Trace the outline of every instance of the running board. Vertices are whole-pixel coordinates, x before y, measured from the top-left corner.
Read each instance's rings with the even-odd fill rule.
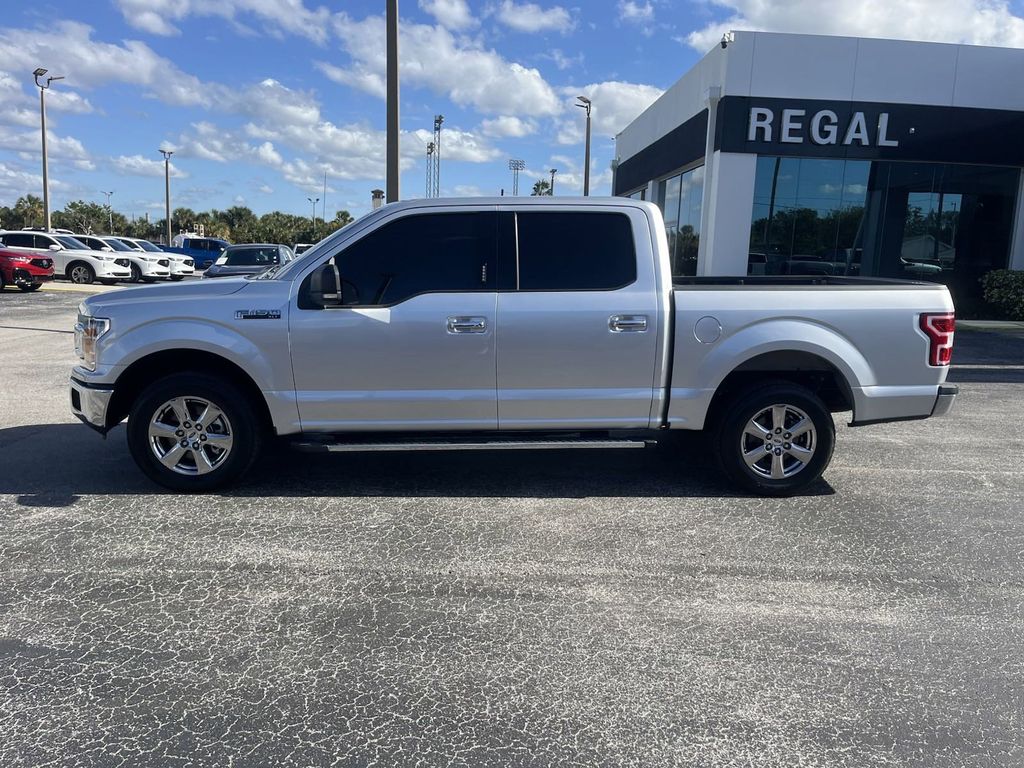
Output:
[[[649,441],[645,440],[579,439],[549,439],[545,440],[463,440],[448,442],[439,441],[421,442],[335,442],[301,441],[292,443],[292,447],[298,450],[308,452],[376,452],[415,451],[515,450],[576,449],[629,449],[644,448]]]

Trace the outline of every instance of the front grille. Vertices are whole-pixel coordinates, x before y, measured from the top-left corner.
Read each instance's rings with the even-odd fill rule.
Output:
[[[48,269],[52,267],[53,263],[50,259],[40,258],[31,259],[30,263],[34,266],[45,269]]]
[[[169,265],[169,260],[163,259],[161,259],[157,262],[159,266],[164,267],[168,267]]]
[[[129,267],[130,263],[128,259],[120,258],[113,261],[118,266],[125,267]]]

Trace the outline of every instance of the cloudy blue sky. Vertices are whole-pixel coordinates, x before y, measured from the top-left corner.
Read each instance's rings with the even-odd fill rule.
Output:
[[[31,4],[5,0],[0,42],[0,205],[41,190],[37,95],[30,72],[40,65],[66,77],[49,91],[51,190],[57,208],[69,199],[104,200],[101,190],[114,192],[112,204],[126,214],[162,213],[162,146],[174,147],[173,203],[200,209],[246,204],[259,213],[274,209],[306,214],[308,196],[321,197],[324,171],[328,174],[327,215],[342,207],[358,214],[368,207],[370,190],[384,184],[384,0],[40,0]],[[445,114],[443,195],[493,194],[512,185],[507,160],[521,157],[528,165],[521,185],[526,189],[549,168],[558,167],[558,191],[581,190],[583,112],[573,107],[576,94],[587,94],[595,103],[594,192],[608,193],[615,135],[730,29],[760,29],[1024,46],[1024,0],[592,0],[402,0],[403,197],[423,195],[426,147],[435,113]]]

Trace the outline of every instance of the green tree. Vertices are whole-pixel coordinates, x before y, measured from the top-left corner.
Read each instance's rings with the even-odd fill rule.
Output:
[[[43,202],[40,198],[34,195],[26,195],[18,199],[13,207],[14,219],[12,222],[18,228],[22,228],[32,226],[42,226],[44,213]],[[14,229],[14,225],[9,228]]]
[[[543,196],[551,194],[551,188],[550,183],[546,180],[543,179],[538,181],[534,184],[531,196]]]

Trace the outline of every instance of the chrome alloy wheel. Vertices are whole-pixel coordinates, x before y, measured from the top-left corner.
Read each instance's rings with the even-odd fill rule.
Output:
[[[762,410],[749,420],[741,435],[740,448],[744,462],[754,472],[764,478],[776,480],[792,477],[804,469],[813,457],[816,449],[816,431],[810,417],[800,409],[788,404],[774,404]]]
[[[78,284],[88,284],[91,280],[90,269],[86,266],[81,264],[77,264],[72,269],[69,277],[70,277],[71,282]]]
[[[223,464],[232,450],[233,436],[231,425],[225,413],[215,404],[204,398],[193,396],[183,396],[166,402],[156,410],[149,424],[148,432],[151,449],[158,460],[167,468],[179,474],[192,476],[209,474]]]

